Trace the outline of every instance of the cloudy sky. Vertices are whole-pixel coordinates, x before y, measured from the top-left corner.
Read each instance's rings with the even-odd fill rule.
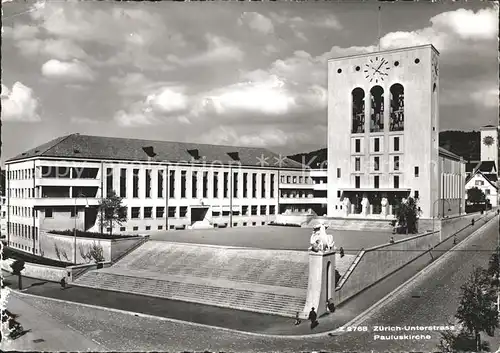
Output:
[[[264,146],[281,153],[295,153],[326,147],[326,60],[333,57],[374,51],[377,44],[377,3],[284,2],[268,3],[231,2],[173,3],[59,2],[43,3],[3,1],[2,85],[2,161],[53,138],[75,132],[99,135],[256,146]],[[381,49],[387,49],[432,43],[440,52],[441,128],[470,130],[498,122],[498,9],[489,4],[477,1],[464,3],[439,3],[409,2],[383,5],[381,16]]]

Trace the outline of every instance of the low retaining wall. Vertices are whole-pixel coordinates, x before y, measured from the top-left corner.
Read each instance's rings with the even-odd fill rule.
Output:
[[[491,211],[482,215],[478,214],[467,215],[441,220],[436,220],[436,231],[426,233],[397,241],[391,244],[386,244],[371,248],[360,252],[344,276],[335,291],[335,300],[338,305],[345,301],[399,269],[412,261],[451,236],[471,224],[471,219],[479,220],[480,218],[490,220],[496,213]],[[441,229],[442,235],[438,229],[438,224]]]
[[[336,290],[335,297],[336,303],[341,303],[400,268],[424,253],[439,243],[439,232],[431,232],[404,239],[391,244],[382,245],[365,250],[355,260]]]
[[[300,225],[309,223],[310,221],[316,217],[317,216],[312,214],[302,215],[293,215],[279,214],[278,216],[277,214],[274,222],[280,224],[293,224]]]
[[[21,273],[23,276],[40,279],[51,281],[59,282],[62,278],[66,276],[66,268],[55,267],[43,265],[28,263],[25,262],[25,268]],[[12,273],[11,264],[16,260],[12,259],[1,260],[1,265],[2,269],[11,273]]]
[[[72,282],[85,273],[91,270],[96,270],[102,268],[107,268],[111,266],[113,264],[110,262],[101,262],[103,263],[84,264],[80,265],[70,266],[65,269],[66,271],[65,276],[69,282]]]
[[[102,246],[103,252],[104,262],[108,262],[112,261],[140,243],[144,241],[145,237],[137,236],[139,237],[116,239],[101,239],[95,238],[77,237],[76,242],[76,264],[82,264],[94,262],[95,261],[84,256],[92,245]],[[74,237],[65,235],[54,234],[44,231],[40,231],[40,253],[42,257],[63,261],[73,262],[74,254]]]

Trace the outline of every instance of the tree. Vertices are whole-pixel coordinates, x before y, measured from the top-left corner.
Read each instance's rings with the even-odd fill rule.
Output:
[[[475,204],[482,203],[486,201],[486,196],[482,190],[476,187],[467,190],[467,201],[473,204]]]
[[[500,283],[499,278],[500,280],[500,273],[499,260],[498,255],[500,250],[498,246],[495,251],[490,257],[487,271],[489,275],[492,280],[492,283],[491,283],[494,287],[498,287]]]
[[[480,351],[481,347],[480,333],[485,332],[488,336],[493,337],[495,329],[499,327],[497,310],[495,306],[496,294],[491,285],[491,280],[486,269],[481,268],[475,268],[472,273],[467,282],[461,286],[461,294],[459,307],[455,316],[463,327],[465,334],[473,337],[476,344],[476,351]]]
[[[123,198],[117,196],[115,192],[111,191],[107,198],[101,200],[99,204],[99,209],[101,216],[100,222],[107,224],[109,229],[110,229],[109,234],[112,235],[112,231],[114,224],[123,225],[121,224],[127,220],[127,207],[122,205]]]
[[[25,264],[24,260],[22,260],[16,259],[11,265],[12,272],[13,274],[18,276],[18,287],[20,291],[22,288],[22,277],[21,273],[24,269],[25,268]]]
[[[399,205],[396,210],[396,219],[399,226],[408,234],[414,234],[418,232],[418,219],[422,212],[418,206],[417,202],[414,198],[410,197],[405,201],[402,201]]]

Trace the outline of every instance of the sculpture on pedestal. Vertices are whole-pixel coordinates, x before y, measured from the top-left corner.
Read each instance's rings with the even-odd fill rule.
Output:
[[[351,212],[351,203],[349,198],[345,197],[343,201],[344,211],[344,212],[346,216],[350,214]]]
[[[364,215],[368,215],[369,213],[369,207],[370,205],[369,201],[367,197],[364,197],[362,200],[361,204],[362,206],[362,214]]]
[[[387,216],[388,212],[388,201],[386,197],[383,197],[381,200],[381,205],[382,209],[381,211],[383,216]]]
[[[330,250],[334,250],[335,247],[333,237],[331,234],[326,234],[326,227],[324,223],[320,223],[320,225],[314,228],[310,240],[310,245],[309,250],[316,252],[320,251],[322,252]]]

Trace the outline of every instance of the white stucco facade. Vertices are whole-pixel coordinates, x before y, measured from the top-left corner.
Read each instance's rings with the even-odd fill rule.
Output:
[[[328,217],[384,218],[391,217],[394,205],[404,198],[411,196],[417,198],[422,212],[421,218],[429,218],[439,215],[439,204],[451,202],[442,198],[453,199],[457,205],[456,213],[463,212],[465,165],[458,156],[439,150],[439,91],[438,52],[430,45],[365,54],[328,60]],[[448,170],[444,170],[441,158],[450,159]]]
[[[498,186],[487,179],[481,172],[477,172],[469,179],[466,185],[466,190],[476,187],[480,189],[484,193],[486,197],[490,202],[493,208],[498,206]]]

